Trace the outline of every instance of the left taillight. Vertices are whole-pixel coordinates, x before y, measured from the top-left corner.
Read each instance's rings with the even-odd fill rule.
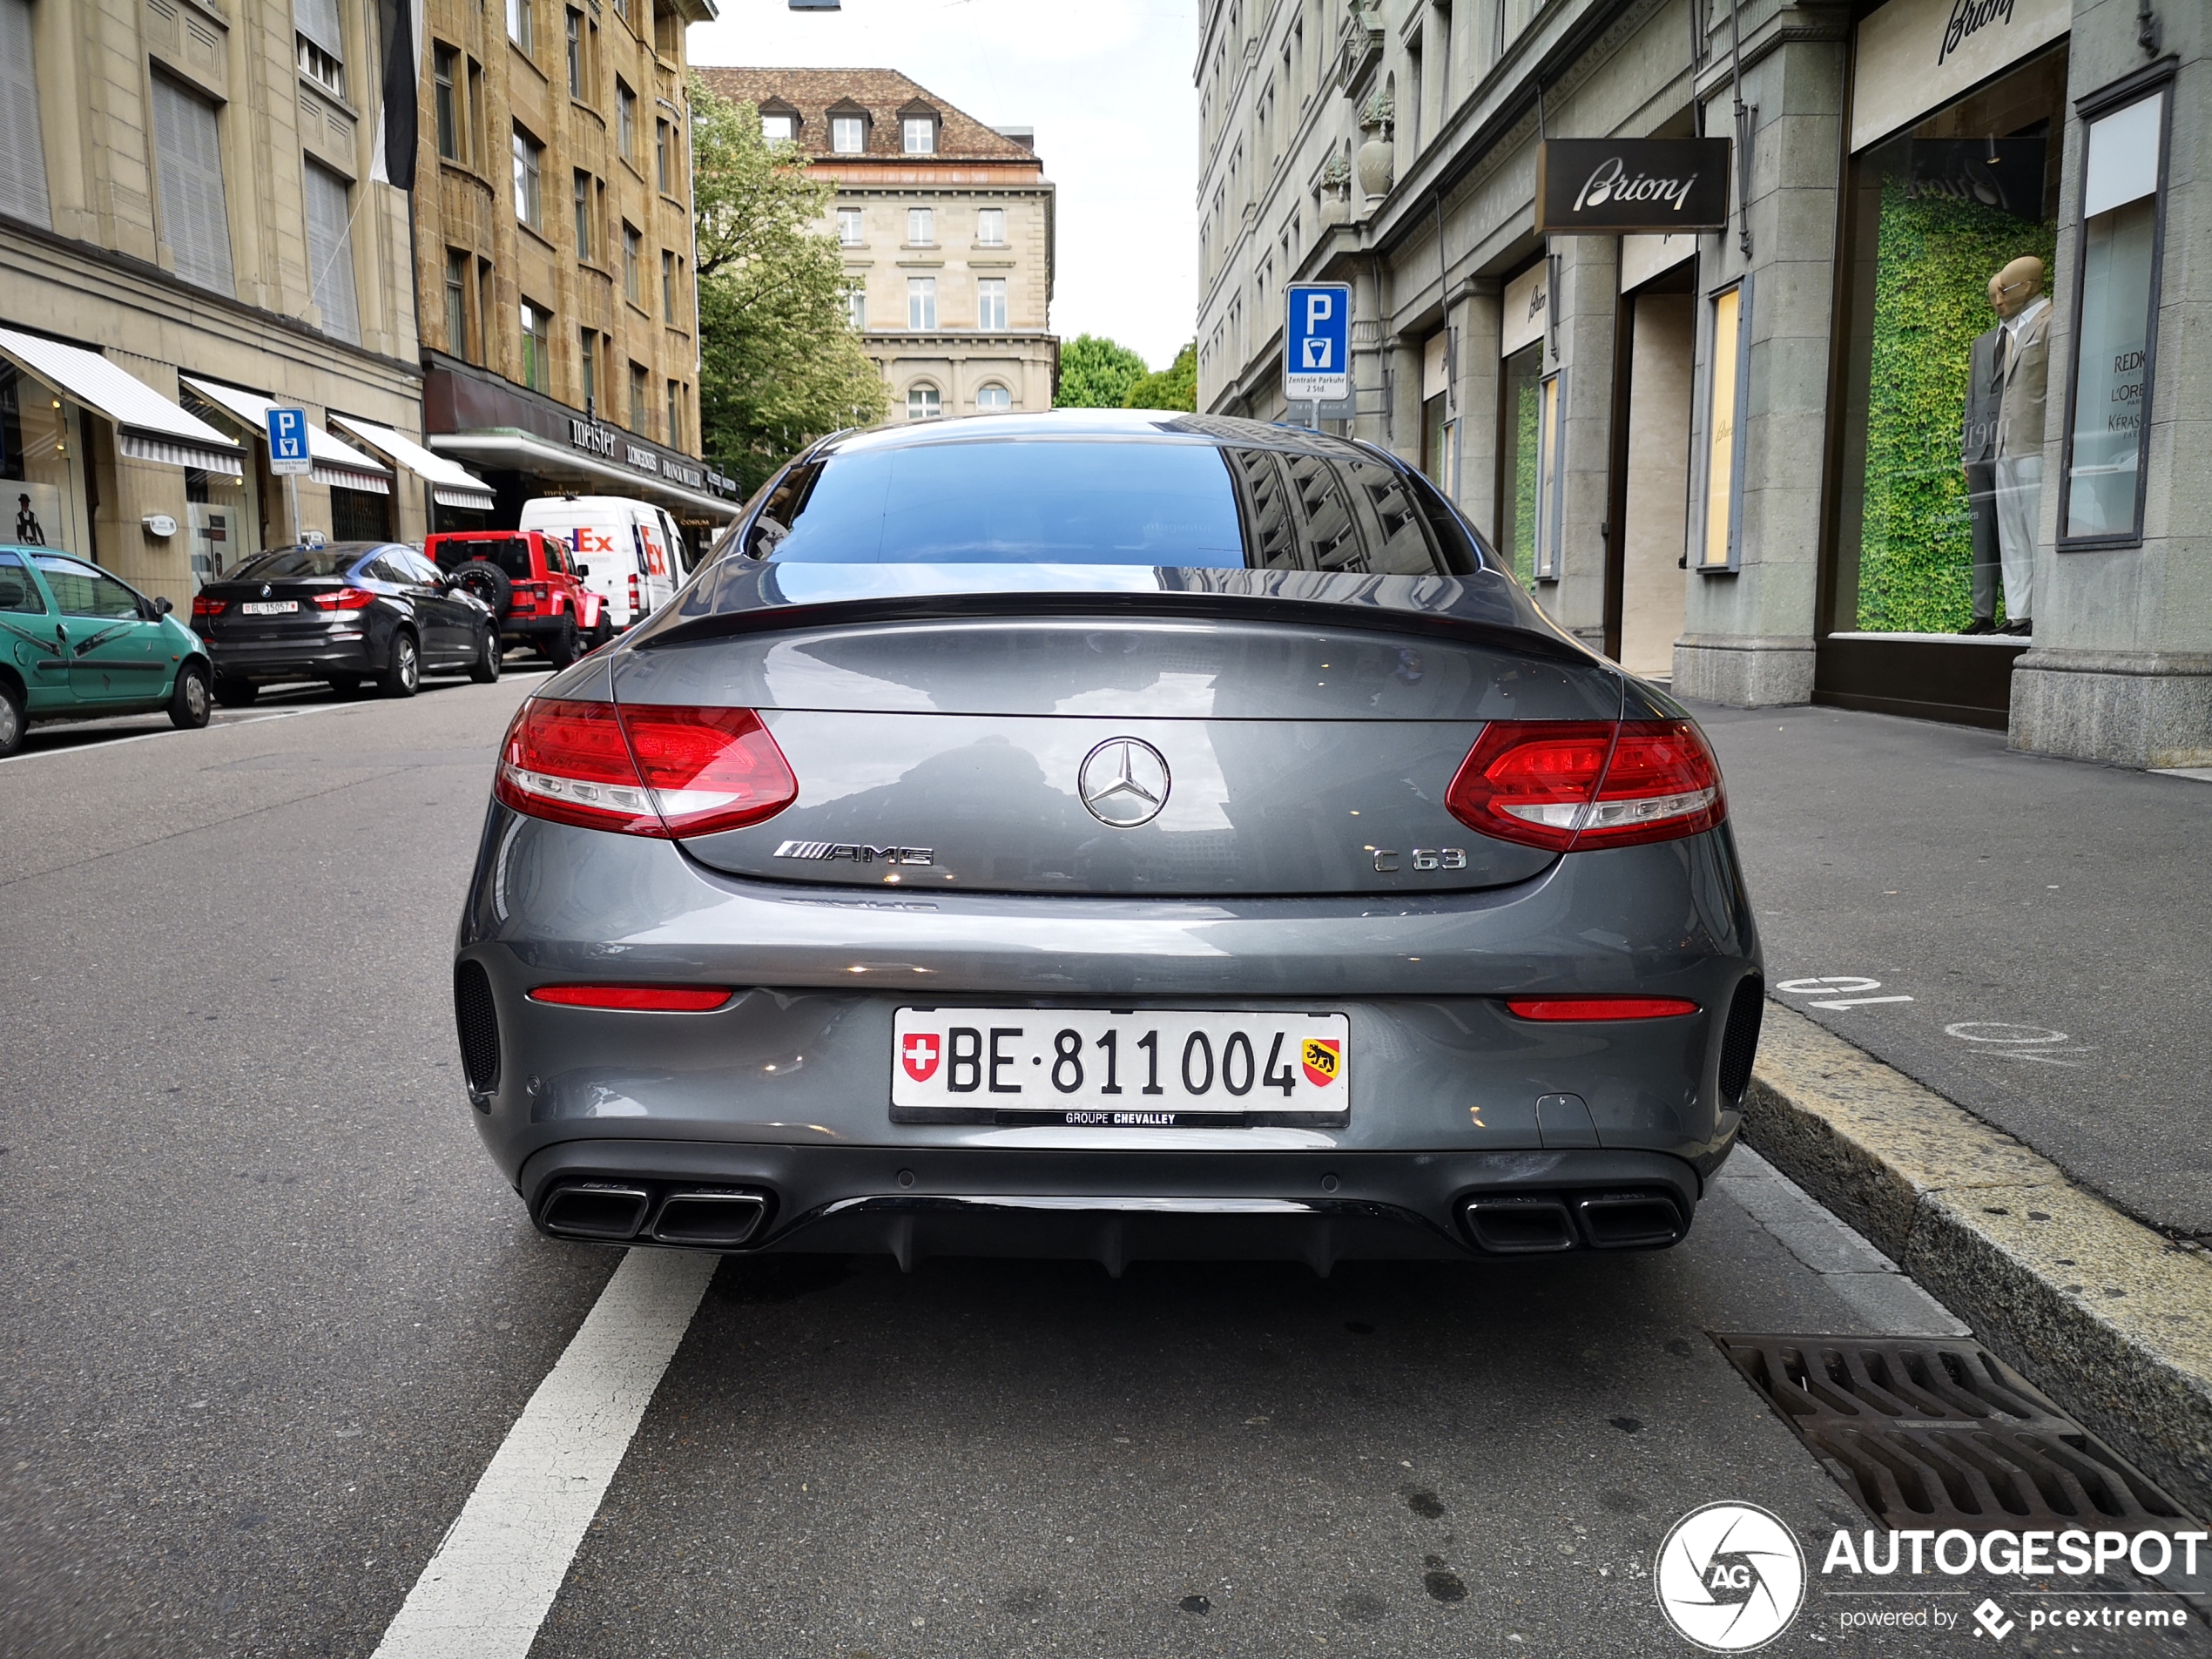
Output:
[[[227,602],[211,598],[204,593],[195,595],[192,602],[191,618],[194,624],[211,621],[221,616],[227,608]]]
[[[1694,721],[1682,719],[1612,722],[1493,722],[1483,730],[1447,792],[1447,808],[1469,827],[1498,839],[1561,852],[1638,844],[1685,837],[1712,828],[1725,818],[1726,805],[1717,764]]]
[[[517,712],[505,738],[495,792],[501,801],[520,813],[584,827],[660,838],[705,835],[764,821],[795,801],[799,788],[786,760],[754,711],[746,709],[651,705],[620,709],[609,704],[534,698]]]

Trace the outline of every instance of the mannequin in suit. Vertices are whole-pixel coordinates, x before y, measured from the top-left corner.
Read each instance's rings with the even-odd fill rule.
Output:
[[[1994,462],[1997,527],[2007,622],[2001,631],[2009,635],[2032,635],[2033,558],[2039,524],[2047,371],[2047,334],[2052,307],[2042,293],[2043,264],[2032,255],[2009,261],[1989,282],[1990,299],[2000,319],[1995,373],[2000,384]]]
[[[1999,586],[2000,556],[1995,490],[1996,430],[2001,388],[1995,371],[2002,324],[1975,338],[1970,350],[1969,380],[1962,423],[1961,460],[1967,487],[1972,541],[1972,622],[1961,632],[1970,635],[1986,635],[1996,632],[1995,615]]]

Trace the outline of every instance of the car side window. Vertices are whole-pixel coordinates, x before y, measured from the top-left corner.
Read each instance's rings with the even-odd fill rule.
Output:
[[[435,565],[422,556],[409,550],[393,556],[401,569],[407,572],[408,580],[424,586],[437,587],[442,585],[442,578]]]
[[[0,551],[0,611],[21,614],[44,614],[44,604],[29,571],[15,554]]]
[[[411,585],[416,579],[393,554],[384,554],[368,562],[361,569],[362,573],[372,579],[398,585]]]
[[[142,614],[138,595],[123,583],[100,571],[71,560],[49,556],[34,556],[64,616],[121,620],[138,618]]]

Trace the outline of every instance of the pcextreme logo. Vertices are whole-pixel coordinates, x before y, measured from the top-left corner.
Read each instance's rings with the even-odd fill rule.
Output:
[[[1801,1549],[1791,1529],[1774,1514],[1754,1505],[1717,1501],[1694,1510],[1678,1521],[1660,1546],[1655,1575],[1656,1595],[1663,1615],[1679,1635],[1702,1649],[1716,1653],[1745,1653],[1767,1645],[1786,1630],[1803,1605],[1807,1567]]]

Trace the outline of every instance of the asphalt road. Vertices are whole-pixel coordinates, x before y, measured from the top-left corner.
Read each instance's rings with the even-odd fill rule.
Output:
[[[1723,1499],[1769,1507],[1813,1550],[1865,1518],[1714,1346],[1714,1331],[1932,1335],[1950,1316],[1749,1156],[1731,1165],[1678,1251],[1489,1269],[1137,1267],[1116,1282],[1089,1264],[724,1261],[697,1304],[573,1558],[529,1651],[556,1656],[834,1656],[1688,1653],[1660,1620],[1649,1574],[1659,1538],[1688,1509]],[[433,685],[410,703],[305,701],[320,712],[56,745],[0,766],[1,1069],[0,1653],[37,1656],[373,1655],[463,1509],[488,1503],[486,1470],[590,1316],[607,1318],[620,1254],[541,1240],[477,1146],[450,1032],[448,952],[498,734],[527,684]],[[1885,1602],[1838,1597],[1824,1580],[1775,1653],[1970,1651],[1967,1629],[1840,1635],[1840,1615],[1871,1606],[1936,1608],[1959,1619],[1990,1586],[1973,1577]],[[2006,1648],[2033,1653],[2203,1653],[2202,1632],[2033,1635],[2023,1623]]]
[[[1718,750],[1761,926],[1770,987],[1780,999],[2026,1142],[2154,1226],[2212,1238],[2211,941],[2205,874],[2212,867],[2212,784],[2009,752],[2003,733],[1821,707],[1740,711],[1699,705],[1696,711]]]

